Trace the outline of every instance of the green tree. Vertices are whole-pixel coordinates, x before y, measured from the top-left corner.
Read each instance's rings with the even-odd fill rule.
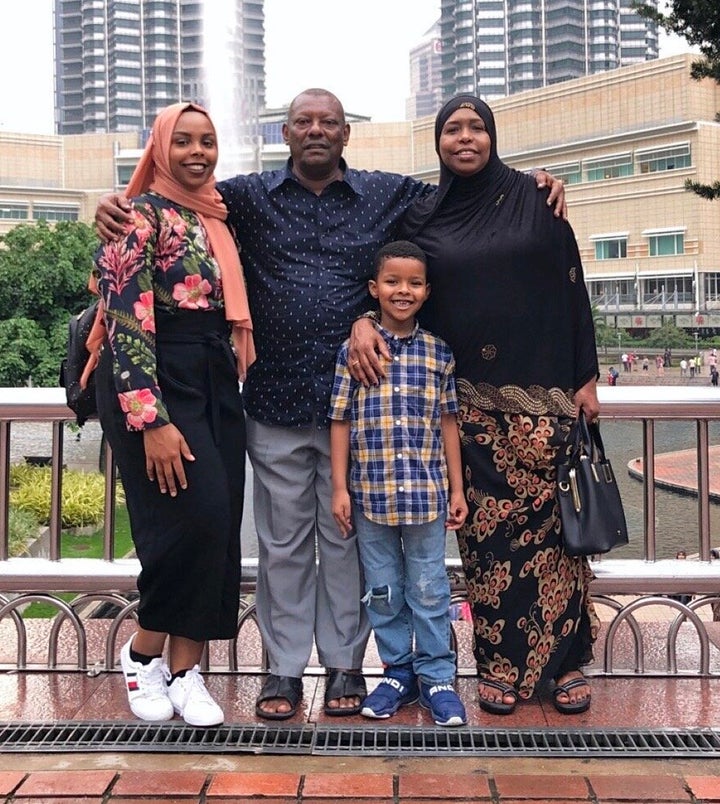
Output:
[[[670,323],[665,323],[662,327],[652,330],[643,342],[644,348],[650,348],[663,349],[667,347],[673,349],[691,347],[694,342],[692,337],[683,330]]]
[[[87,285],[98,240],[92,228],[81,222],[60,222],[52,226],[40,221],[37,225],[21,224],[0,238],[0,386],[14,386],[26,384],[31,378],[34,385],[57,386],[60,360],[64,357],[69,317],[88,304],[91,299]]]
[[[640,15],[656,21],[666,32],[677,34],[686,40],[691,46],[697,46],[702,57],[692,63],[691,76],[697,80],[709,77],[720,84],[720,2],[716,0],[666,0],[666,11],[660,11],[645,0],[637,0],[634,5]],[[703,184],[687,180],[685,186],[702,197],[711,200],[720,198],[720,180],[709,184]]]
[[[21,316],[0,321],[0,386],[9,387],[24,385],[31,379],[34,385],[44,385],[46,378],[40,375],[39,367],[47,349],[43,329],[34,321]],[[52,381],[49,385],[57,385],[57,370]]]
[[[68,313],[76,312],[88,302],[87,283],[97,239],[91,227],[81,222],[60,222],[52,227],[42,221],[35,225],[25,224],[17,226],[0,238],[0,280],[3,292],[0,296],[0,318],[25,317],[35,320],[44,328],[49,328],[58,317],[66,318]]]

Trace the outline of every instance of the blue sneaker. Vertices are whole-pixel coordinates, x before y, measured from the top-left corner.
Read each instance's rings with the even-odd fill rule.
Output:
[[[377,686],[364,700],[362,704],[361,714],[366,717],[378,719],[386,719],[396,713],[400,707],[413,703],[418,700],[418,689],[417,680],[413,672],[403,667],[391,667],[386,669],[385,674]]]
[[[420,705],[429,710],[435,723],[441,726],[458,726],[465,725],[467,721],[466,711],[464,706],[451,684],[430,684],[420,681]]]

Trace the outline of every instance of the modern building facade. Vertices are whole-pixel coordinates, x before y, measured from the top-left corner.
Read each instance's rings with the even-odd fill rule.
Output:
[[[633,0],[441,0],[442,75],[443,97],[449,97],[461,92],[468,92],[489,100],[657,58],[659,53],[657,24],[640,17],[632,8]]]
[[[436,113],[443,101],[442,70],[441,56],[442,52],[442,42],[440,34],[439,19],[425,34],[422,41],[410,50],[410,95],[406,101],[406,119],[411,120]]]
[[[238,119],[252,123],[265,102],[264,43],[264,21],[263,0],[54,0],[55,93],[55,131],[60,134],[136,131],[149,128],[159,110],[170,103],[182,100],[194,100],[210,107],[209,86],[220,80],[209,74],[210,54],[222,53],[222,83],[225,104],[233,108]]]
[[[492,103],[497,124],[499,153],[510,165],[522,170],[543,166],[565,180],[571,222],[577,238],[591,300],[610,327],[641,333],[671,323],[700,335],[720,332],[720,202],[706,200],[685,189],[686,180],[708,184],[720,178],[720,86],[709,79],[695,81],[689,76],[693,55],[682,55],[627,67],[512,96]],[[68,219],[92,221],[98,195],[123,187],[140,154],[141,134],[128,132],[115,135],[36,136],[0,133],[0,234],[21,222]],[[345,157],[352,167],[409,174],[428,182],[438,182],[439,170],[434,145],[434,115],[410,122],[378,123],[355,118]],[[288,156],[287,148],[277,137],[283,110],[273,110],[261,123],[266,132],[259,155],[261,168],[277,168]]]

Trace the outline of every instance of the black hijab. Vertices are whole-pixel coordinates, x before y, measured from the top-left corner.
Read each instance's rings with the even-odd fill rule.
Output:
[[[440,139],[444,125],[459,108],[471,108],[483,121],[491,142],[488,163],[472,176],[458,176],[441,161],[438,193],[415,204],[407,213],[397,236],[415,242],[426,252],[431,293],[419,316],[422,325],[446,340],[456,356],[458,377],[485,388],[491,396],[502,397],[498,390],[516,388],[510,393],[519,398],[546,394],[538,389],[555,389],[568,396],[597,373],[592,317],[575,237],[568,223],[555,218],[546,202],[548,193],[538,191],[534,178],[508,167],[498,156],[495,120],[487,104],[471,95],[460,95],[447,102],[438,113],[435,125],[435,147],[440,157]]]
[[[440,136],[444,127],[450,117],[460,108],[467,108],[475,112],[483,121],[491,142],[488,162],[482,170],[469,177],[456,176],[440,159],[440,178],[437,193],[418,202],[408,211],[402,225],[401,237],[410,239],[432,218],[436,215],[447,200],[449,222],[466,220],[468,215],[477,215],[478,205],[484,203],[495,204],[499,196],[506,192],[518,174],[503,163],[498,156],[495,120],[490,107],[480,99],[470,95],[459,95],[446,102],[435,118],[435,150],[440,158]]]

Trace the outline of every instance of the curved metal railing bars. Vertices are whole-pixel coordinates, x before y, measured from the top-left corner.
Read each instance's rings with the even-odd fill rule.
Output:
[[[701,675],[709,675],[709,640],[707,632],[700,618],[685,604],[670,598],[644,597],[634,601],[624,606],[609,626],[606,638],[605,669],[608,674],[613,674],[612,659],[612,650],[615,634],[625,620],[637,610],[648,606],[661,604],[678,610],[694,624],[700,641],[700,666],[699,671]],[[677,673],[676,642],[668,639],[666,643],[668,673]],[[645,674],[644,650],[639,652],[636,673]]]
[[[709,422],[720,421],[720,396],[713,387],[685,386],[622,386],[598,388],[603,420],[634,420],[642,426],[643,490],[642,559],[603,558],[590,562],[596,576],[591,589],[593,599],[615,611],[606,633],[603,673],[614,673],[613,654],[620,627],[627,624],[635,649],[635,673],[647,672],[641,626],[633,614],[648,605],[662,605],[680,612],[669,623],[667,642],[667,673],[677,673],[677,642],[681,624],[690,619],[700,638],[699,673],[709,674],[709,639],[707,629],[695,610],[714,603],[713,617],[720,618],[720,565],[711,550]],[[115,468],[109,448],[105,454],[105,512],[102,559],[60,559],[62,490],[65,423],[73,420],[62,388],[0,388],[0,620],[10,614],[18,638],[17,668],[27,667],[27,630],[21,613],[26,602],[49,601],[58,611],[50,630],[48,667],[56,668],[61,625],[69,618],[78,640],[78,667],[86,670],[88,637],[84,622],[87,607],[93,602],[115,602],[121,609],[107,625],[104,670],[114,669],[118,631],[127,618],[136,618],[137,601],[123,596],[134,592],[139,565],[135,559],[114,559]],[[658,559],[656,547],[655,454],[655,422],[669,420],[695,421],[697,461],[697,561]],[[12,423],[29,421],[52,422],[52,457],[49,559],[9,557],[9,484]],[[243,629],[257,621],[253,596],[257,574],[257,559],[243,560],[242,603],[235,639],[228,640],[228,666],[232,672],[241,670],[238,648]],[[458,559],[447,561],[453,603],[467,600],[465,582]],[[685,605],[667,595],[688,594],[703,596]],[[71,591],[81,595],[68,604],[53,595]],[[261,645],[261,668],[267,670],[267,654]],[[619,596],[631,596],[631,603],[622,602]],[[206,651],[202,660],[205,666],[210,660]]]
[[[139,600],[132,600],[127,603],[113,619],[108,630],[106,641],[106,646],[105,669],[112,669],[115,665],[115,659],[117,636],[119,630],[122,624],[128,617],[132,617],[137,623],[137,616],[136,611],[139,604]]]
[[[92,603],[110,603],[120,607],[127,604],[127,600],[118,594],[108,593],[88,593],[79,596],[70,601],[68,605],[78,616],[78,621],[82,630],[82,639],[85,645],[85,651],[87,655],[87,634],[80,618],[80,614],[82,610]],[[60,612],[53,620],[49,636],[49,651],[57,658],[57,647],[60,634],[60,630],[65,618],[62,608]]]
[[[718,595],[708,595],[692,600],[685,604],[693,613],[707,605],[720,605],[720,594]],[[668,633],[668,642],[676,646],[680,628],[687,618],[681,610],[671,624]],[[669,669],[673,674],[677,673],[677,669],[676,652],[674,653],[675,662]],[[703,632],[707,634],[707,630],[703,624]]]
[[[639,672],[639,668],[644,662],[644,649],[640,625],[631,612],[626,618],[626,623],[630,630],[633,640],[635,668],[635,673]],[[623,609],[625,605],[615,599],[605,595],[595,596],[593,594],[592,599],[595,604],[604,605],[612,609],[616,612],[616,617]],[[610,640],[606,634],[605,641],[603,671],[606,673],[611,673],[612,661],[614,642]]]
[[[255,626],[259,629],[256,606],[255,601],[241,601],[241,607],[236,636],[231,642],[230,649],[229,663],[231,671],[237,671],[239,667],[237,646],[243,628],[250,622],[254,622]],[[269,666],[269,656],[264,646],[261,646],[261,655],[260,664],[258,669],[264,672],[268,670]]]
[[[644,644],[641,631],[636,619],[632,615],[632,613],[625,614],[626,606],[619,603],[617,613],[608,630],[605,637],[604,659],[603,668],[605,673],[612,674],[613,668],[614,637],[622,622],[626,620],[630,627],[633,640],[635,666],[634,670],[635,674],[644,673],[645,659]],[[629,624],[634,623],[634,626]]]
[[[79,670],[87,670],[87,646],[85,638],[85,631],[79,619],[69,604],[64,601],[49,594],[39,593],[22,595],[0,606],[0,623],[4,618],[6,614],[16,612],[19,607],[31,602],[46,603],[54,606],[64,615],[69,618],[75,629],[78,645],[78,653],[77,666]],[[21,628],[17,630],[18,644],[18,654],[17,665],[18,669],[27,669],[27,634],[24,621],[20,618]],[[57,666],[57,653],[56,646],[48,645],[48,668],[54,670]]]

